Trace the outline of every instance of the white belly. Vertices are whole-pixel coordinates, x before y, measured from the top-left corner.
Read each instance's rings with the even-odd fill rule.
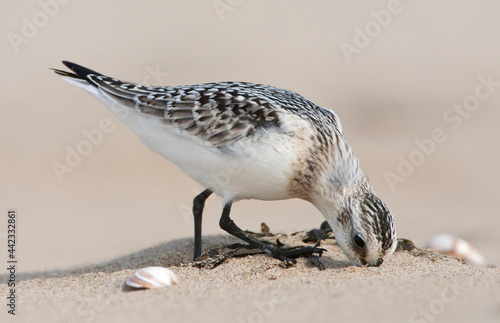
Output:
[[[185,173],[205,187],[210,189],[223,198],[225,202],[243,199],[278,200],[291,198],[287,191],[288,184],[292,175],[291,167],[293,154],[289,153],[292,148],[285,135],[274,132],[267,133],[262,140],[241,140],[234,144],[230,153],[223,152],[216,148],[209,146],[205,146],[181,134],[175,133],[176,129],[170,129],[162,125],[158,125],[154,120],[146,119],[144,115],[130,110],[129,114],[122,120],[125,125],[137,134],[145,146],[169,160],[182,169]]]

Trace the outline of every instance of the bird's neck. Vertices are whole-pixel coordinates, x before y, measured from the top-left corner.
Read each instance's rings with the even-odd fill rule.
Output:
[[[323,174],[317,184],[317,186],[311,202],[316,206],[329,222],[335,220],[345,207],[346,203],[354,197],[360,195],[364,192],[372,190],[367,178],[361,170],[359,166],[359,162],[350,149],[343,155],[342,161],[333,162],[325,169]]]

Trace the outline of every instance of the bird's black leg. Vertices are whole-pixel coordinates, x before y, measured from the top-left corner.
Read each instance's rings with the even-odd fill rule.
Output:
[[[194,261],[201,255],[202,245],[202,215],[206,200],[212,193],[211,189],[206,189],[201,193],[194,198],[193,203],[194,227],[195,234],[194,235]]]
[[[224,207],[220,220],[220,227],[227,232],[243,240],[251,245],[264,251],[264,252],[277,259],[288,262],[296,263],[296,260],[291,258],[296,258],[302,256],[308,256],[318,252],[320,256],[324,249],[313,247],[307,247],[286,251],[280,249],[272,245],[257,239],[239,228],[232,220],[229,216],[232,204],[233,203],[227,203]]]

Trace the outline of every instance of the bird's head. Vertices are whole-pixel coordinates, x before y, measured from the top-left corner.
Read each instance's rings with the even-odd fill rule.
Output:
[[[385,204],[375,195],[371,189],[366,187],[361,190],[344,190],[335,197],[336,202],[332,203],[326,203],[326,207],[320,208],[323,214],[332,228],[334,234],[337,242],[351,262],[358,266],[380,266],[385,256],[393,253],[397,245],[396,233],[393,218]]]

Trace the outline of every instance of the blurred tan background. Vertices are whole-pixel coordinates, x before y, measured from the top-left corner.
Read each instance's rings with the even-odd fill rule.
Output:
[[[500,82],[500,3],[496,1],[375,1],[365,4],[349,1],[160,1],[143,3],[130,1],[85,2],[43,1],[1,1],[0,25],[3,32],[0,63],[2,99],[0,125],[1,164],[0,199],[2,206],[0,226],[1,251],[6,258],[6,229],[7,209],[18,209],[18,250],[19,269],[24,272],[94,263],[178,238],[192,236],[191,200],[202,188],[165,160],[151,152],[100,103],[80,89],[61,80],[48,68],[63,68],[60,60],[69,60],[127,81],[172,85],[231,80],[269,84],[298,92],[317,104],[334,109],[341,119],[345,134],[376,190],[396,217],[398,236],[414,240],[419,246],[435,234],[452,233],[469,241],[485,256],[488,264],[500,265],[498,193],[500,189],[500,129],[500,84],[490,85],[488,98],[473,100],[481,77]],[[233,207],[233,219],[244,229],[257,230],[264,221],[275,231],[317,228],[324,219],[315,208],[303,201],[290,200],[277,202],[243,201]],[[95,130],[106,117],[112,121],[114,131],[103,135],[103,140],[59,181],[53,169],[54,162],[66,164],[67,146],[75,150],[86,138],[83,131]],[[203,223],[205,235],[223,233],[217,226],[222,204],[219,198],[210,198]],[[441,128],[446,139],[422,159],[415,141],[430,140],[434,129]],[[401,174],[401,158],[407,160],[412,156],[420,164],[412,171]],[[449,109],[466,101],[475,111],[459,113]],[[400,182],[389,184],[386,172],[401,176]]]

